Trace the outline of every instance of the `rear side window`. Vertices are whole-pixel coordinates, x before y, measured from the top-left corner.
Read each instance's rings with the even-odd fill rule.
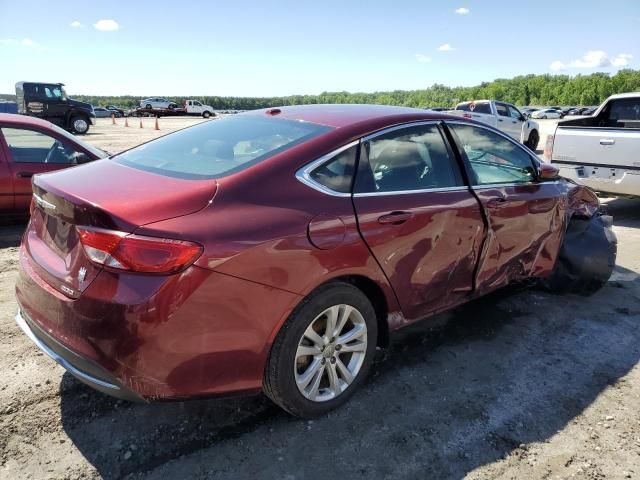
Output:
[[[168,176],[189,179],[210,179],[229,175],[245,169],[266,159],[331,130],[333,128],[306,122],[269,117],[265,118],[254,115],[242,115],[208,122],[165,136],[119,155],[114,158],[117,162],[136,168]]]
[[[451,157],[439,129],[436,125],[422,125],[396,130],[376,137],[364,143],[364,150],[368,160],[369,172],[358,172],[357,193],[367,193],[378,192],[383,193],[455,187],[463,184],[455,162]]]
[[[608,127],[619,128],[632,128],[636,129],[640,128],[640,98],[630,98],[628,99],[619,99],[611,101],[608,117],[607,124]]]
[[[309,175],[312,180],[321,185],[333,191],[341,193],[350,193],[355,168],[357,153],[357,146],[353,146],[336,155],[333,159],[332,159],[313,170]]]

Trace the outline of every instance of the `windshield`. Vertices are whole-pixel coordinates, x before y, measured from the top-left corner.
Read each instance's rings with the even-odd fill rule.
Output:
[[[301,121],[259,117],[256,115],[230,117],[203,123],[160,138],[118,155],[115,161],[132,167],[168,176],[189,179],[202,179],[217,178],[235,173],[328,131],[333,128]]]

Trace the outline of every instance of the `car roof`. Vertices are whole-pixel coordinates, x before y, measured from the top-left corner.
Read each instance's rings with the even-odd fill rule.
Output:
[[[51,129],[52,125],[50,122],[39,118],[26,115],[4,113],[0,113],[0,122],[6,124],[8,123],[16,125],[29,126],[35,126],[44,128]]]
[[[283,106],[266,109],[255,110],[243,113],[243,115],[270,115],[282,118],[320,124],[337,128],[352,126],[358,124],[370,124],[372,128],[379,124],[387,124],[391,125],[407,121],[426,120],[437,120],[452,119],[459,120],[460,118],[432,111],[416,108],[381,105],[359,104],[313,104],[311,105]]]
[[[640,92],[627,92],[629,93],[625,93],[615,94],[609,97],[609,99],[616,99],[631,98],[635,98],[640,97]]]

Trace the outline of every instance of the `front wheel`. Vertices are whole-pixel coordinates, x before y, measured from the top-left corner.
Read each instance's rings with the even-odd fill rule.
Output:
[[[202,113],[203,118],[207,119],[208,118],[211,116],[211,113],[207,111],[206,111]]]
[[[366,376],[373,360],[377,338],[377,323],[376,314],[370,301],[358,288],[348,283],[338,282],[321,287],[297,307],[285,323],[274,341],[267,364],[263,385],[264,391],[274,402],[293,415],[309,418],[321,415],[336,408],[348,400]]]
[[[535,152],[537,148],[539,141],[539,135],[537,131],[536,130],[532,130],[529,135],[528,139],[525,143],[525,145],[533,151]]]
[[[89,131],[90,124],[87,118],[82,116],[73,116],[70,122],[72,131],[77,134],[85,134]]]

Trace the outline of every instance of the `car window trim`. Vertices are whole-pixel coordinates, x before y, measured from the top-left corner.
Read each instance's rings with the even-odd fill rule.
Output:
[[[537,177],[538,165],[536,162],[539,161],[533,157],[526,147],[515,140],[506,134],[496,129],[488,128],[486,126],[475,123],[453,120],[446,120],[442,122],[453,138],[457,152],[463,160],[464,167],[466,171],[467,179],[471,188],[478,186],[483,186],[486,184],[480,184],[476,185],[470,180],[476,176],[472,175],[473,171],[466,153],[460,144],[460,140],[453,129],[448,129],[447,125],[456,124],[466,126],[470,126],[483,129],[499,135],[518,147],[526,154],[530,161],[536,175],[535,179],[531,181],[521,182],[508,182],[500,184],[499,185],[505,185],[509,184],[520,185],[527,185],[540,183]],[[491,185],[498,185],[495,183]]]
[[[320,192],[331,196],[340,197],[351,197],[352,192],[339,192],[331,189],[317,182],[311,178],[311,172],[324,164],[329,162],[335,158],[336,156],[349,149],[360,144],[361,139],[357,139],[337,148],[300,168],[295,175],[300,182]]]

